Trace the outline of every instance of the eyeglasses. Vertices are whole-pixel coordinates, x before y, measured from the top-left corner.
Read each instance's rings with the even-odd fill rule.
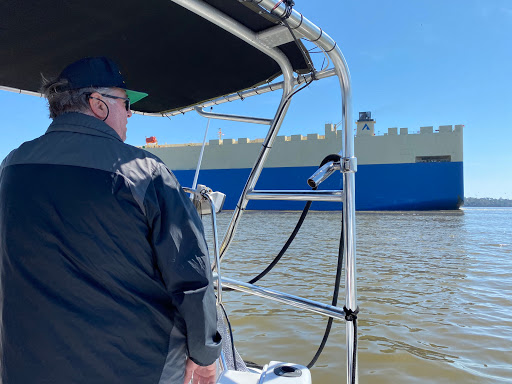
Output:
[[[130,102],[129,98],[120,97],[112,95],[105,94],[101,94],[100,92],[100,96],[101,95],[108,98],[124,100],[125,107],[126,111],[129,111],[130,109]]]

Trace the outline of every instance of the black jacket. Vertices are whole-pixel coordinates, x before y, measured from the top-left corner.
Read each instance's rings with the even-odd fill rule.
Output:
[[[173,174],[156,156],[122,142],[116,132],[99,119],[79,113],[68,113],[55,119],[44,136],[24,144],[9,154],[0,167],[0,237],[1,373],[4,384],[52,383],[107,384],[115,383],[132,384],[178,382],[183,372],[185,349],[195,363],[210,365],[220,355],[221,341],[216,329],[216,311],[210,264],[201,221]]]

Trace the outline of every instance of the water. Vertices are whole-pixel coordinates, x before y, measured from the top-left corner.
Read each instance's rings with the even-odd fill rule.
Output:
[[[359,379],[361,383],[512,383],[512,208],[468,208],[458,212],[429,212],[357,213],[357,268],[358,302],[361,309],[358,321],[359,348]],[[237,348],[244,358],[263,365],[272,360],[289,361],[306,365],[312,358],[323,336],[326,318],[261,298],[230,291],[223,296],[232,323]],[[337,213],[311,212],[288,252],[272,272],[258,284],[326,303],[331,303],[339,239],[340,217]],[[244,213],[236,238],[222,264],[224,276],[246,281],[255,276],[268,265],[292,231],[300,213],[292,212],[249,212]],[[345,383],[345,322],[335,321],[327,346],[312,371],[314,383]],[[223,235],[232,213],[226,211],[218,216],[219,234]],[[210,218],[204,217],[205,226],[210,227]],[[342,290],[339,303],[343,305],[345,296]]]

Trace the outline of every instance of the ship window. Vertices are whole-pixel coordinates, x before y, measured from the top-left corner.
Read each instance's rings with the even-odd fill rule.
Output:
[[[428,162],[451,162],[451,156],[449,155],[445,155],[447,156],[416,156],[416,161],[417,163]]]

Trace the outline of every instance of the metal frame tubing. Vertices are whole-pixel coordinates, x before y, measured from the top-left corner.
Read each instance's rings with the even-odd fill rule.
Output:
[[[319,201],[342,202],[344,193],[339,190],[323,190],[319,191],[299,190],[256,190],[247,192],[247,198],[250,200],[275,200],[298,201]]]
[[[195,189],[183,187],[184,191],[205,199],[210,203],[210,206],[212,218],[212,227],[214,250],[214,262],[216,266],[216,276],[214,277],[217,281],[217,298],[216,302],[218,306],[222,306],[222,280],[220,266],[220,262],[219,253],[217,228],[216,217],[216,210],[215,205],[211,197],[207,192],[203,191],[199,191]],[[224,352],[221,350],[221,355],[219,361],[221,370],[224,371],[228,369],[228,368]]]
[[[211,107],[217,105],[238,100],[242,100],[246,98],[282,89],[284,87],[284,83],[282,80],[281,82],[271,83],[254,88],[224,96],[197,105],[198,107],[203,108]],[[315,73],[315,80],[331,77],[336,75],[335,69],[331,68]],[[306,75],[301,75],[294,77],[293,86],[305,83],[310,81],[312,76],[310,73]],[[194,107],[189,107],[169,112],[163,114],[168,117],[184,114],[194,110]],[[161,113],[148,113],[134,112],[140,114],[147,115],[162,116]]]
[[[220,263],[217,225],[216,218],[215,205],[210,195],[206,191],[202,190],[192,189],[194,188],[183,187],[183,189],[186,193],[190,193],[197,197],[202,198],[208,201],[210,205],[211,212],[212,218],[212,224],[213,242],[214,264],[216,272],[216,279],[219,281],[221,280]],[[218,304],[222,304],[222,286],[219,282],[220,286],[220,289],[218,290],[217,301]]]
[[[218,240],[217,229],[216,214],[215,209],[216,211],[215,205],[211,197],[208,193],[204,192],[205,193],[201,193],[201,196],[209,201],[211,209],[212,223],[213,242],[214,246],[214,252],[216,268],[218,279],[217,300],[217,304],[222,305],[222,283],[221,276],[220,261]]]
[[[265,45],[258,39],[257,34],[219,11],[215,8],[199,0],[172,0],[176,3],[222,28],[248,43],[275,60],[280,67],[283,74],[283,92],[281,100],[272,124],[268,132],[258,156],[249,176],[245,186],[226,232],[221,246],[220,253],[221,259],[227,250],[231,242],[243,212],[248,202],[246,195],[248,191],[253,189],[261,173],[264,164],[282,123],[288,107],[287,99],[293,88],[294,79],[291,64],[285,55],[278,48],[270,48]]]
[[[313,312],[341,320],[345,320],[345,314],[343,310],[338,307],[332,306],[293,295],[262,287],[228,278],[222,278],[222,285],[229,288],[239,291],[244,292],[266,298],[283,303],[287,304]]]
[[[283,75],[283,92],[281,100],[272,124],[270,127],[261,149],[247,181],[224,237],[220,250],[220,259],[228,249],[240,220],[242,213],[248,202],[246,195],[248,191],[253,189],[262,170],[266,159],[281,125],[289,105],[286,101],[293,88],[294,79],[291,64],[285,55],[278,48],[270,48],[265,45],[258,39],[257,34],[203,1],[197,0],[171,0],[178,4],[238,37],[275,60],[280,67]]]
[[[354,154],[354,138],[352,129],[350,77],[348,67],[341,51],[332,38],[298,12],[293,9],[287,20],[290,27],[326,51],[332,61],[339,80],[342,93],[343,149],[340,153],[342,157],[342,166],[344,189],[343,199],[344,255],[346,273],[345,277],[346,299],[346,307],[351,310],[357,309],[355,278],[355,258],[356,254],[355,241],[355,173],[357,164]],[[284,89],[280,105],[262,148],[240,198],[223,241],[220,253],[221,259],[232,239],[242,213],[248,201],[246,197],[247,193],[253,190],[262,169],[269,150],[273,143],[288,107],[286,100],[291,91],[294,79],[291,73],[290,63],[278,49],[267,47],[259,42],[257,37],[254,33],[207,4],[196,0],[172,0],[177,3],[239,37],[274,59],[280,65],[284,78]],[[346,321],[347,345],[347,383],[350,382],[352,372],[354,367],[353,354],[354,328],[352,322]],[[287,7],[280,0],[253,0],[269,12],[281,17],[286,15]],[[359,376],[356,369],[356,384]],[[281,115],[277,115],[282,108]]]
[[[241,116],[239,115],[222,114],[204,111],[201,107],[195,107],[196,112],[203,117],[214,119],[233,121],[248,123],[260,124],[265,125],[271,125],[273,121],[272,119],[268,119],[256,117]]]
[[[332,38],[294,9],[287,20],[290,27],[326,51],[332,61],[339,79],[342,95],[343,145],[343,150],[339,153],[342,157],[342,163],[344,198],[343,202],[344,254],[346,273],[345,278],[346,300],[346,307],[351,310],[357,309],[355,277],[356,248],[355,241],[356,232],[355,225],[355,173],[357,164],[354,154],[354,137],[352,129],[350,76],[346,62],[341,51]],[[347,350],[347,383],[351,382],[351,374],[356,363],[353,359],[354,328],[352,321],[346,321]],[[287,7],[283,2],[276,0],[254,0],[252,1],[281,18],[286,15]],[[356,384],[358,381],[358,374],[356,369]]]
[[[30,91],[23,90],[16,88],[8,87],[4,86],[0,86],[0,90],[16,93],[21,94],[32,95],[30,96],[44,97],[44,95],[42,93]]]

